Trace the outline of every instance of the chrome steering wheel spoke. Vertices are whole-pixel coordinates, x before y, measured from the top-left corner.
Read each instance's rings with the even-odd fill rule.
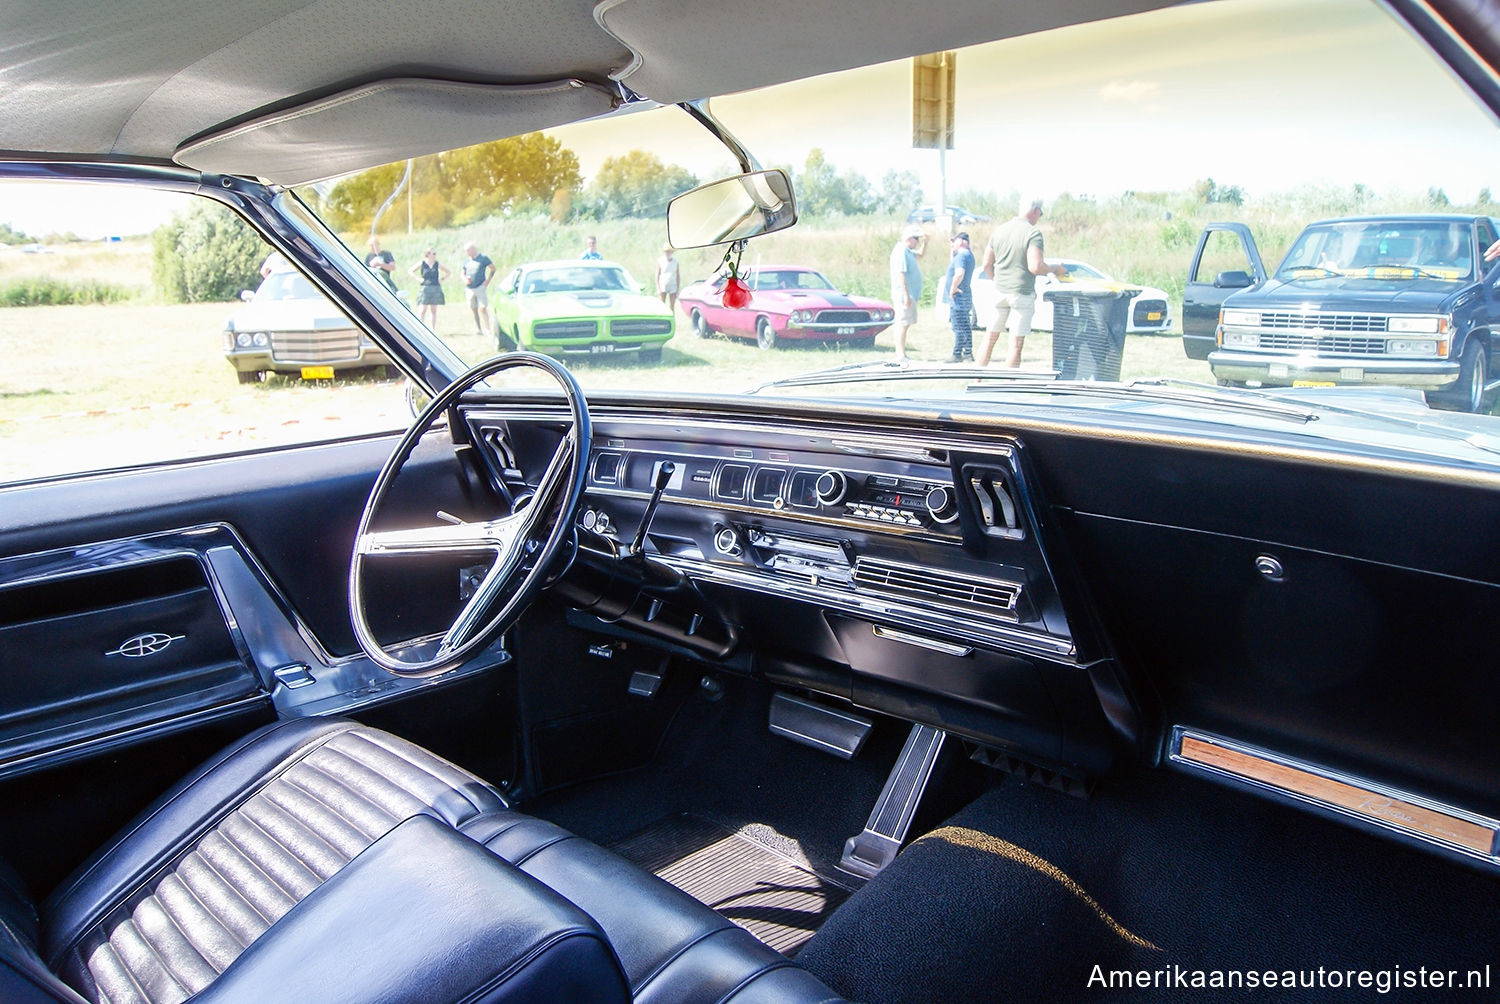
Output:
[[[572,534],[586,473],[591,426],[582,393],[566,368],[551,358],[527,352],[499,356],[473,367],[438,394],[407,431],[378,476],[360,520],[350,565],[349,602],[356,638],[365,654],[376,664],[399,676],[431,676],[454,668],[512,624],[547,581],[547,572]],[[520,367],[541,368],[559,382],[567,405],[569,422],[528,504],[504,516],[482,521],[460,522],[438,510],[439,523],[415,528],[372,530],[377,511],[419,441],[468,391],[498,371]],[[367,559],[485,555],[489,564],[473,594],[467,598],[430,658],[412,655],[431,648],[409,647],[401,658],[375,639],[369,625],[364,584]]]

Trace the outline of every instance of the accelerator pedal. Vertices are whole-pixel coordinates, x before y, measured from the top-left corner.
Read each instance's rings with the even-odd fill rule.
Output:
[[[947,734],[930,726],[914,725],[862,832],[846,841],[838,869],[864,879],[872,878],[893,861],[904,842],[926,787],[932,775]]]

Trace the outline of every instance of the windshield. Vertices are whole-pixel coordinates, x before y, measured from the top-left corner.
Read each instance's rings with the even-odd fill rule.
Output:
[[[731,263],[722,248],[665,249],[665,208],[674,195],[733,172],[731,156],[707,131],[676,107],[649,109],[413,160],[301,191],[302,196],[360,255],[373,232],[396,260],[390,275],[411,306],[470,364],[513,346],[560,357],[586,387],[710,393],[783,393],[779,380],[852,365],[969,366],[1059,381],[1172,381],[1284,393],[1333,384],[1373,407],[1398,388],[1444,410],[1463,410],[1463,382],[1500,381],[1500,345],[1466,349],[1486,373],[1463,372],[1465,346],[1424,329],[1487,325],[1439,301],[1402,302],[1402,289],[1461,289],[1480,278],[1495,205],[1484,165],[1500,161],[1496,131],[1440,67],[1377,4],[1337,0],[1310,9],[1292,0],[1226,0],[1163,10],[939,53],[953,71],[954,143],[942,153],[913,135],[913,62],[908,58],[715,99],[712,112],[766,165],[784,167],[794,183],[799,220],[791,229],[751,240]],[[1237,340],[1273,357],[1254,370],[1223,368],[1219,319],[1227,298],[1258,292],[1251,250],[1219,233],[1199,246],[1205,226],[1230,220],[1245,224],[1261,260],[1282,263],[1274,276],[1314,298],[1282,305],[1297,316],[1316,309],[1371,317],[1381,336],[1313,368],[1294,362],[1333,346],[1258,334]],[[797,392],[974,400],[963,378],[818,384]],[[1296,98],[1319,81],[1404,95],[1401,101],[1329,116]],[[523,306],[532,293],[644,292],[659,308],[632,301]],[[449,272],[441,305],[429,305],[420,273],[407,271],[429,246]],[[1369,354],[1428,354],[1425,371],[1397,378],[1377,373]],[[743,307],[724,302],[732,263],[751,294]],[[476,297],[467,245],[491,265]],[[1135,52],[1179,52],[1171,65],[1145,66]],[[1246,96],[1227,117],[1214,94]],[[1347,280],[1347,302],[1329,298],[1334,279]],[[1281,67],[1299,66],[1295,93]],[[1381,293],[1352,299],[1359,284]]]
[[[785,269],[757,269],[750,272],[747,282],[752,290],[829,290],[834,288],[834,284],[817,272],[809,270]]]
[[[256,290],[253,298],[256,303],[292,300],[323,300],[322,296],[301,273],[290,271],[272,272]]]
[[[563,266],[534,269],[523,272],[520,282],[520,293],[525,294],[596,291],[632,291],[638,288],[621,268],[613,267]]]
[[[1297,240],[1276,274],[1279,279],[1303,279],[1308,272],[1323,276],[1348,276],[1405,275],[1411,277],[1436,278],[1452,282],[1468,279],[1474,274],[1475,254],[1472,225],[1460,222],[1410,220],[1323,224],[1309,227]]]

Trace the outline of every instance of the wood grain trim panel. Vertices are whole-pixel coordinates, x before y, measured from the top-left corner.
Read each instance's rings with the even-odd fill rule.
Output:
[[[1309,798],[1415,835],[1455,845],[1488,857],[1494,855],[1497,827],[1483,825],[1437,810],[1417,805],[1391,795],[1367,789],[1313,772],[1215,744],[1193,736],[1183,735],[1178,753],[1181,759]]]

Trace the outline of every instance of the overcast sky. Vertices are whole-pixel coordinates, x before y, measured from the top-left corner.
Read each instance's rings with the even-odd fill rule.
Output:
[[[963,49],[957,54],[956,148],[947,154],[948,188],[1106,196],[1126,190],[1173,190],[1207,176],[1257,197],[1307,184],[1365,184],[1381,194],[1441,187],[1457,202],[1471,201],[1482,186],[1500,191],[1500,131],[1440,65],[1379,7],[1365,0],[1228,0],[1196,4]],[[764,163],[801,166],[813,144],[838,168],[856,168],[876,182],[889,169],[916,171],[930,202],[938,189],[938,154],[911,148],[911,63],[905,60],[715,100],[715,111]],[[676,108],[658,110],[549,131],[578,155],[586,178],[609,155],[641,146],[704,177],[731,165],[723,149]],[[123,214],[112,196],[70,188],[62,197],[38,185],[0,190],[0,220],[30,233],[73,231],[85,236],[144,232],[161,219],[159,204]]]

